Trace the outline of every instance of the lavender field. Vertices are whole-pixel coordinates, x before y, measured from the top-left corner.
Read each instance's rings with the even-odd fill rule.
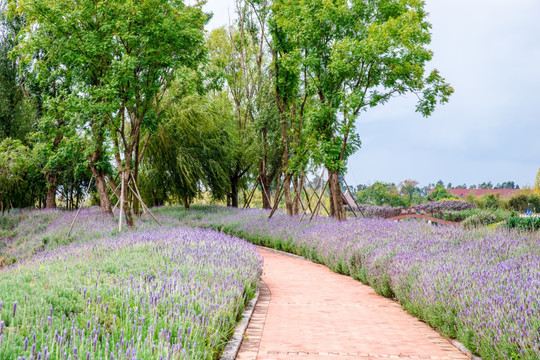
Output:
[[[418,222],[399,223],[380,219],[361,219],[338,223],[326,218],[319,218],[311,223],[279,214],[268,220],[268,212],[259,210],[235,210],[215,207],[201,209],[188,213],[180,209],[162,207],[159,211],[193,226],[208,227],[248,239],[255,243],[298,254],[324,264],[336,272],[349,275],[373,287],[379,294],[396,299],[412,314],[424,320],[448,336],[459,339],[471,350],[487,359],[540,359],[540,234],[487,229],[467,230],[453,227],[433,226]]]
[[[137,231],[114,234],[114,222],[110,219],[101,217],[90,208],[72,238],[65,238],[72,214],[57,211],[31,213],[14,228],[19,234],[2,235],[3,242],[2,254],[20,255],[16,262],[0,270],[0,359],[7,359],[217,359],[231,334],[247,301],[254,296],[261,271],[262,262],[253,245],[239,239],[209,230],[174,227],[172,221],[166,226],[152,229],[150,224],[139,224]],[[24,222],[33,217],[36,230]],[[33,255],[23,256],[25,251],[35,252],[36,246],[41,249]]]

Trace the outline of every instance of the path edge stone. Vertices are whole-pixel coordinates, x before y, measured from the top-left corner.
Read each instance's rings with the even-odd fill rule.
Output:
[[[480,356],[474,355],[466,346],[456,339],[449,338],[442,334],[439,330],[429,326],[438,333],[455,347],[468,357],[473,360],[484,360]],[[290,253],[265,246],[257,245],[258,247],[274,252],[296,258],[301,259],[308,261],[313,262],[312,260],[299,255]],[[392,299],[389,299],[396,303],[402,307],[400,303]],[[425,323],[426,322],[420,319],[419,320]],[[347,276],[349,275],[344,275]],[[233,360],[235,359],[230,359]]]
[[[236,325],[235,330],[233,335],[227,344],[219,360],[234,360],[236,357],[242,343],[243,337],[245,333],[259,298],[260,291],[260,285],[259,285],[255,294],[254,298],[250,300],[250,301],[244,310],[242,314],[242,318],[238,324]]]

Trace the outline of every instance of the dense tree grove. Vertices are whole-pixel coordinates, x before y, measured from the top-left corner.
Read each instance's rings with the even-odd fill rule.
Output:
[[[117,202],[129,227],[134,225],[133,217],[141,211],[141,201],[151,207],[173,202],[188,206],[199,196],[208,196],[236,207],[258,195],[264,209],[276,208],[282,200],[289,215],[328,206],[328,212],[339,219],[346,218],[342,199],[343,179],[349,157],[362,145],[356,127],[358,117],[370,108],[383,105],[393,97],[413,92],[419,99],[417,111],[428,117],[438,103],[445,103],[453,91],[436,70],[426,73],[426,64],[431,60],[430,29],[423,2],[414,0],[346,1],[300,0],[236,0],[237,21],[229,27],[207,32],[203,29],[210,16],[202,11],[202,3],[187,5],[181,0],[150,0],[141,2],[72,0],[2,0],[1,4],[0,59],[0,201],[2,209],[31,206],[78,208],[85,200],[87,187],[104,212],[111,214]],[[414,180],[407,180],[393,189],[379,183],[363,196],[377,204],[385,197],[409,206],[423,194]],[[326,175],[314,183],[305,174],[325,169]],[[331,194],[328,204],[319,201],[319,190]]]

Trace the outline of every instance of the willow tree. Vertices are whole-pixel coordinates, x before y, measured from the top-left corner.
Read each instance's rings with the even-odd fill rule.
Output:
[[[232,107],[227,100],[207,94],[182,91],[183,84],[176,82],[170,90],[168,96],[177,99],[164,113],[164,120],[159,126],[155,136],[150,139],[145,159],[142,163],[141,186],[143,197],[153,205],[161,205],[166,201],[183,203],[187,210],[193,199],[203,193],[210,193],[213,198],[221,200],[229,190],[228,181],[231,158],[230,136],[227,130],[232,119]]]
[[[381,0],[377,1],[359,0],[275,0],[273,19],[287,37],[294,37],[297,41],[294,45],[297,51],[303,51],[302,61],[309,80],[308,91],[318,99],[309,110],[310,126],[317,139],[319,152],[318,160],[328,169],[332,214],[339,219],[345,218],[338,176],[344,171],[348,157],[360,146],[355,123],[361,112],[373,107],[385,104],[394,96],[412,93],[419,97],[417,111],[426,116],[430,115],[438,102],[445,103],[453,91],[436,69],[427,74],[425,69],[433,54],[427,47],[431,40],[430,27],[422,0]]]
[[[72,80],[72,92],[63,103],[69,113],[85,122],[77,124],[82,128],[88,128],[93,144],[93,152],[89,157],[90,165],[95,177],[104,211],[110,211],[105,182],[103,158],[107,151],[107,144],[112,143],[114,157],[124,185],[131,178],[136,178],[146,138],[141,142],[141,135],[145,129],[155,129],[159,122],[164,106],[162,100],[166,90],[175,77],[176,72],[183,67],[196,69],[203,58],[204,26],[209,17],[201,11],[202,2],[189,7],[182,0],[108,1],[81,0],[76,2],[69,0],[22,0],[14,3],[13,12],[23,14],[29,23],[22,37],[21,54],[29,56],[39,50],[43,55],[40,61],[49,61],[61,64],[60,70]],[[133,225],[129,203],[124,201],[123,205],[128,225]]]

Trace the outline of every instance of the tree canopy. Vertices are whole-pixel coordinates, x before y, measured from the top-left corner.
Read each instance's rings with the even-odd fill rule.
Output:
[[[438,104],[446,103],[453,90],[436,70],[426,70],[433,55],[429,48],[431,27],[423,0],[382,0],[377,2],[361,0],[236,0],[237,22],[206,34],[204,27],[210,16],[202,11],[203,1],[189,6],[183,0],[107,1],[80,0],[10,0],[8,12],[2,11],[0,57],[0,135],[10,139],[3,142],[3,152],[13,158],[26,158],[31,167],[20,170],[9,164],[13,177],[3,176],[2,194],[12,194],[14,181],[40,177],[30,204],[55,208],[58,201],[67,207],[78,207],[81,189],[95,179],[92,191],[98,195],[102,210],[110,215],[116,197],[129,225],[133,225],[133,215],[139,214],[139,194],[134,189],[140,188],[143,200],[152,205],[181,201],[187,208],[195,197],[208,194],[217,201],[226,198],[229,205],[239,206],[242,193],[245,203],[258,191],[264,208],[278,208],[283,195],[288,214],[298,214],[315,194],[305,173],[324,167],[328,175],[318,188],[329,189],[331,215],[345,219],[340,183],[351,155],[360,149],[361,141],[357,127],[359,116],[370,108],[385,105],[394,97],[412,93],[418,97],[417,111],[428,117]],[[411,204],[419,191],[414,181],[406,181],[399,187],[380,184],[364,191],[372,203],[380,196]]]

